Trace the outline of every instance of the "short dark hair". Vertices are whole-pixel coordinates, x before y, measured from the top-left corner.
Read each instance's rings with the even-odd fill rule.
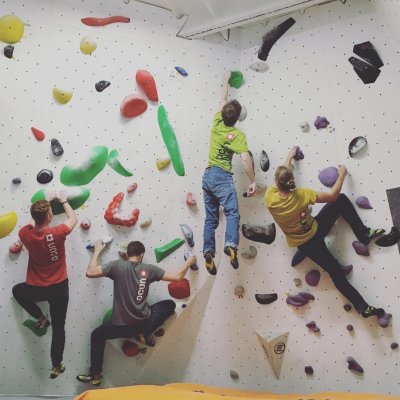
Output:
[[[30,208],[31,215],[36,224],[41,225],[43,225],[45,222],[50,210],[50,203],[46,200],[41,200],[32,204]]]
[[[236,100],[231,100],[224,105],[221,111],[222,118],[225,125],[228,126],[234,126],[238,119],[240,115],[242,107],[238,101]]]
[[[137,256],[138,256],[145,253],[145,248],[143,244],[139,241],[133,241],[128,244],[126,253],[128,257]]]

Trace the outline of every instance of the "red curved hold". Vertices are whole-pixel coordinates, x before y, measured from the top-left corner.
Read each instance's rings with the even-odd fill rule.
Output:
[[[151,101],[158,101],[158,94],[156,84],[153,75],[149,72],[145,70],[138,70],[136,74],[136,79],[137,83],[143,90],[147,96]]]
[[[112,16],[110,17],[102,18],[98,18],[92,17],[82,18],[81,21],[84,24],[90,26],[103,26],[108,25],[114,23],[128,23],[130,22],[130,18],[121,16]]]
[[[139,209],[135,209],[130,213],[126,216],[121,216],[119,213],[119,206],[125,194],[121,192],[115,196],[109,205],[105,212],[104,217],[109,224],[129,227],[134,225],[137,221],[140,213]]]

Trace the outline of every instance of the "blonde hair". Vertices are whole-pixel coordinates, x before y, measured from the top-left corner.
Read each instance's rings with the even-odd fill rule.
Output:
[[[285,166],[278,166],[275,173],[275,180],[277,185],[279,189],[283,191],[288,192],[295,189],[296,185],[294,179],[293,173],[291,169]]]
[[[36,224],[41,225],[43,225],[45,222],[50,209],[50,203],[46,200],[41,200],[32,204],[30,209],[31,215]]]

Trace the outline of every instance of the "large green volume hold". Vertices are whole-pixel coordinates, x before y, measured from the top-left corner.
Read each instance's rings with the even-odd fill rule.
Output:
[[[178,238],[173,240],[167,244],[161,247],[157,248],[154,249],[155,254],[156,258],[156,261],[159,262],[162,260],[174,251],[185,243],[185,239]]]
[[[185,171],[183,163],[180,152],[179,145],[176,138],[174,131],[170,123],[165,109],[163,105],[160,105],[158,109],[158,122],[165,145],[167,149],[172,162],[173,167],[178,176],[185,176]]]

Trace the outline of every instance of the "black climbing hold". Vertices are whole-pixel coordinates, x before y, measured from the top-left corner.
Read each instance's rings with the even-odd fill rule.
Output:
[[[400,234],[399,230],[395,227],[392,227],[390,233],[381,237],[377,240],[375,242],[378,246],[385,247],[393,246],[394,245],[399,242],[400,238]]]
[[[294,267],[304,260],[307,256],[299,250],[298,250],[293,257],[291,262],[291,266]]]
[[[351,158],[363,148],[367,145],[367,140],[366,138],[362,136],[358,136],[351,140],[350,145],[349,143],[348,151]]]
[[[398,348],[399,347],[398,343],[394,342],[392,343],[391,343],[390,347],[392,348],[390,349],[394,349],[393,350]]]
[[[4,53],[5,57],[6,57],[10,59],[13,57],[14,47],[15,46],[9,45],[5,47],[4,48]]]
[[[305,369],[305,373],[308,375],[312,375],[313,373],[313,368],[310,366],[306,366]]]
[[[37,175],[37,180],[38,182],[43,184],[48,183],[53,179],[53,174],[50,170],[46,169],[44,169],[40,171],[39,172]]]
[[[347,357],[348,367],[348,369],[356,371],[360,373],[363,373],[364,371],[360,364],[352,357]]]
[[[353,331],[354,328],[352,328],[354,327],[350,324],[346,326],[346,328],[349,332]]]
[[[12,183],[16,185],[21,183],[21,178],[17,177],[12,179]]]
[[[277,300],[278,297],[276,293],[271,293],[273,294],[255,294],[256,301],[260,304],[269,304]]]
[[[374,83],[378,77],[381,71],[377,68],[361,60],[354,57],[351,57],[347,60],[352,64],[355,71],[364,84],[367,84]]]
[[[186,308],[188,306],[186,304],[182,304],[182,308]]]
[[[346,304],[342,307],[346,310],[345,311],[349,312],[352,308],[353,307],[349,304]]]
[[[260,155],[260,164],[262,171],[267,172],[270,166],[269,158],[265,151],[263,149]]]
[[[259,226],[247,224],[242,224],[242,233],[247,239],[267,244],[271,244],[275,239],[276,235],[276,231],[275,224],[273,223],[267,226]]]
[[[108,81],[103,80],[98,82],[95,85],[96,90],[99,92],[101,92],[107,88],[111,83]]]
[[[268,32],[264,35],[262,44],[258,52],[258,58],[266,62],[266,60],[272,47],[281,36],[291,27],[297,22],[294,19],[290,17],[277,26],[273,28]]]
[[[57,139],[53,138],[51,141],[51,149],[54,156],[61,156],[64,152],[64,151],[60,143]]]
[[[379,68],[383,66],[384,65],[377,52],[371,42],[367,41],[359,44],[354,45],[353,50],[354,53],[363,59],[370,64],[377,68]]]
[[[316,333],[319,333],[320,332],[320,328],[316,325],[315,321],[311,321],[306,324],[306,326],[307,328]]]

